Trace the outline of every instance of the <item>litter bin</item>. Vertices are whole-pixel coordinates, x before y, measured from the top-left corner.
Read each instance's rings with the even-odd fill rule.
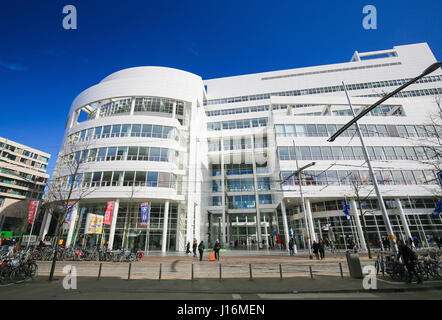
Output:
[[[352,253],[348,250],[346,253],[347,262],[351,278],[359,279],[363,279],[362,268],[360,262],[359,257],[357,253]]]

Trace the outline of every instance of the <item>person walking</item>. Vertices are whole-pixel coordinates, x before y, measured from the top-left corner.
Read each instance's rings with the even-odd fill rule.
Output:
[[[319,249],[319,244],[315,241],[313,241],[313,246],[312,244],[313,252],[314,253],[317,260],[319,260],[319,253],[318,255]]]
[[[191,254],[190,249],[190,242],[188,242],[186,246],[186,254],[188,255],[190,252]]]
[[[197,248],[198,244],[196,239],[194,239],[192,248],[193,250],[193,257],[196,257],[197,255]]]
[[[324,244],[322,240],[320,240],[319,243],[319,248],[318,248],[320,255],[321,260],[324,259],[325,259],[325,251]]]
[[[219,260],[219,252],[221,248],[220,244],[218,239],[217,239],[214,245],[214,248],[213,248],[215,255],[215,259],[218,260]]]
[[[293,256],[294,252],[294,242],[292,238],[291,238],[289,242],[289,246],[290,256]]]
[[[415,269],[415,265],[418,259],[418,257],[416,253],[409,245],[406,245],[400,240],[397,241],[398,249],[398,254],[397,258],[398,262],[402,256],[402,260],[408,272],[408,279],[407,283],[411,283],[413,274],[415,275],[418,281],[417,284],[423,283],[422,280],[418,274]]]
[[[198,249],[200,257],[200,261],[202,261],[203,254],[204,252],[205,246],[203,241],[202,240],[198,246]]]

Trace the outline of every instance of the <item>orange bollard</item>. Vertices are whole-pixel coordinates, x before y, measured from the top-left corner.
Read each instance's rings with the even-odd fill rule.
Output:
[[[210,261],[215,261],[215,254],[214,253],[210,253],[209,258]]]

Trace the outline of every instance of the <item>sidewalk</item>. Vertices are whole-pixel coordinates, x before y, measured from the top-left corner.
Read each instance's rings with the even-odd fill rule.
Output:
[[[427,290],[442,290],[442,281],[434,283],[425,283],[421,285],[413,284],[409,285],[401,283],[393,284],[381,281],[377,282],[378,290],[364,290],[362,286],[362,279],[353,279],[347,278],[343,279],[336,277],[319,276],[314,279],[304,278],[275,279],[261,278],[252,280],[246,279],[225,279],[221,280],[213,279],[181,280],[148,280],[144,279],[128,280],[111,277],[102,278],[98,280],[94,277],[78,277],[76,290],[64,290],[63,285],[63,278],[59,276],[56,281],[49,283],[46,277],[41,277],[36,280],[0,288],[0,300],[28,299],[32,300],[61,299],[104,299],[108,300],[119,299],[143,299],[154,300],[161,299],[157,296],[166,294],[171,299],[190,299],[197,294],[204,299],[210,300],[215,299],[220,295],[226,294],[230,295],[239,294],[274,294],[281,293],[285,294],[298,293],[331,293],[368,292],[392,292]]]

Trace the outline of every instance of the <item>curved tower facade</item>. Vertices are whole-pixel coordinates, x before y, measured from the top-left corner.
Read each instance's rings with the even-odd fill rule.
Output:
[[[106,244],[111,248],[137,248],[143,250],[183,250],[185,242],[200,237],[201,217],[194,217],[196,207],[202,208],[200,186],[195,183],[203,171],[198,155],[202,147],[197,139],[205,128],[199,120],[201,111],[204,92],[203,82],[199,76],[179,70],[160,67],[138,67],[119,71],[105,78],[101,82],[78,95],[72,104],[66,125],[66,129],[53,178],[54,187],[66,195],[72,189],[72,199],[75,203],[70,214],[70,223],[65,225],[66,245],[87,246]],[[103,216],[109,206],[114,208],[109,223],[105,223],[100,233],[88,233],[87,224],[91,222],[94,214]],[[147,202],[149,206],[148,227],[141,218],[141,204]]]

